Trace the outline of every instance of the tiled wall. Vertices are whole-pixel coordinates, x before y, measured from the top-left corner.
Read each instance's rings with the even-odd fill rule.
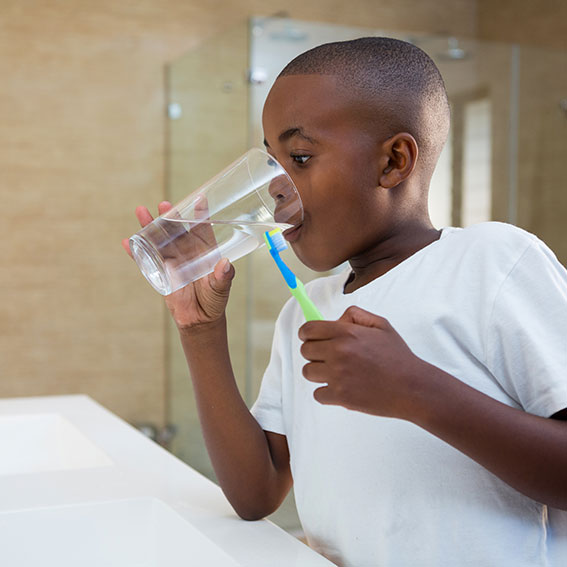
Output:
[[[495,40],[521,44],[567,50],[567,2],[563,0],[500,0],[496,3],[492,0],[477,0],[478,26],[478,37],[482,39]]]
[[[565,226],[567,215],[567,176],[565,172],[565,161],[567,157],[567,111],[561,106],[567,99],[567,3],[563,0],[544,0],[538,3],[527,0],[502,0],[496,3],[488,0],[478,0],[478,38],[521,44],[518,56],[519,114],[517,143],[518,151],[518,177],[517,224],[541,237],[555,252],[563,263],[567,265],[567,242]],[[495,159],[507,159],[507,141],[501,134],[494,142]],[[502,191],[496,198],[495,205],[498,217],[505,219],[507,203]],[[505,66],[495,60],[486,62],[485,69],[491,68],[492,73],[500,73]],[[507,178],[494,179],[496,187],[507,185]],[[503,108],[493,114],[500,121],[507,111]],[[507,93],[500,93],[499,100],[508,105]],[[499,130],[504,136],[507,130]]]
[[[487,38],[519,39],[516,34],[560,48],[566,19],[543,11],[527,12],[532,3],[505,1],[495,6],[482,0],[417,0],[289,1],[284,4],[271,0],[215,0],[208,2],[161,0],[111,2],[107,0],[54,3],[47,0],[3,0],[0,12],[0,125],[0,183],[3,228],[0,288],[0,397],[83,392],[91,396],[132,422],[150,421],[160,424],[165,420],[167,392],[167,318],[161,301],[122,252],[119,240],[137,229],[132,212],[138,203],[154,205],[165,196],[164,65],[205,40],[242,24],[249,15],[271,15],[284,9],[291,17],[341,24],[475,36],[478,29]],[[550,173],[542,208],[528,220],[544,227],[553,242],[558,241],[564,216],[555,205],[555,187],[564,182],[562,173]],[[555,150],[542,125],[543,130],[522,147],[527,151]],[[529,13],[529,21],[515,22],[505,16]],[[535,191],[540,173],[533,171],[528,185]],[[550,42],[546,30],[556,39]]]
[[[556,51],[538,48],[521,49],[519,78],[520,82],[518,154],[518,183],[519,187],[518,224],[540,236],[554,251],[562,262],[567,265],[567,176],[565,168],[567,157],[567,110],[562,108],[560,102],[567,97],[567,51]]]
[[[0,12],[0,122],[1,126],[0,177],[3,236],[1,241],[2,273],[0,280],[0,397],[84,392],[131,421],[164,422],[166,406],[166,317],[160,297],[147,285],[120,249],[120,240],[137,230],[132,211],[139,203],[154,205],[164,197],[164,64],[195,47],[200,41],[241,24],[250,15],[271,15],[284,9],[293,17],[349,24],[473,34],[476,26],[474,0],[368,0],[307,2],[291,0],[284,4],[271,0],[214,0],[210,2],[167,0],[136,1],[82,0],[57,4],[47,0],[3,0]]]

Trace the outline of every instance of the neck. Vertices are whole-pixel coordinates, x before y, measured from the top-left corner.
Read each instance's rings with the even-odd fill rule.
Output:
[[[344,289],[345,293],[350,293],[383,275],[420,250],[440,238],[441,232],[433,227],[430,222],[426,221],[404,226],[395,231],[363,253],[349,260],[352,271],[351,275]]]

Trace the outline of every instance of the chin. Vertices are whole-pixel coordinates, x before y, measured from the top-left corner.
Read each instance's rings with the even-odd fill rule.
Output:
[[[301,250],[299,246],[295,246],[292,244],[292,249],[299,260],[308,268],[316,272],[326,272],[335,268],[344,262],[323,258],[316,258],[313,254],[305,253]]]

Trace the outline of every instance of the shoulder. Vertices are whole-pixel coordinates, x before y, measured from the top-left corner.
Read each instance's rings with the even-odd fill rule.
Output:
[[[526,279],[531,272],[536,272],[530,276],[536,283],[545,280],[545,274],[563,273],[564,269],[550,249],[537,236],[515,226],[499,222],[484,222],[465,228],[444,228],[438,249],[436,266],[440,273],[448,274],[455,282],[459,277],[466,281],[475,283],[483,297],[488,297],[506,281]]]
[[[448,231],[444,238],[447,247],[462,259],[474,260],[486,263],[495,262],[505,269],[511,267],[531,248],[549,249],[536,236],[518,227],[503,222],[484,222],[465,228],[455,228],[443,229]]]
[[[547,280],[552,280],[564,287],[567,280],[567,272],[554,253],[546,244],[535,235],[527,231],[509,224],[497,222],[488,222],[479,224],[463,229],[450,229],[456,231],[451,233],[455,243],[453,250],[460,261],[467,260],[475,270],[481,270],[489,274],[497,280],[522,280],[525,284],[539,285]]]
[[[539,239],[534,235],[520,228],[513,225],[501,222],[492,221],[480,223],[464,228],[450,228],[446,229],[453,240],[463,243],[483,245],[489,245],[498,249],[500,247],[513,247],[524,249],[535,243],[539,242]]]

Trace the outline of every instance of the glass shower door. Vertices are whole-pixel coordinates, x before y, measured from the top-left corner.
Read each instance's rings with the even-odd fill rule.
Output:
[[[166,167],[167,199],[174,203],[178,202],[246,151],[248,144],[248,85],[245,74],[248,58],[248,26],[244,22],[241,27],[235,28],[191,51],[169,65],[166,71],[166,82],[168,105]],[[175,326],[168,315],[164,323],[167,336],[166,366],[168,377],[167,401],[169,422],[175,427],[176,433],[168,447],[175,455],[210,478],[215,478],[203,441],[194,397],[188,371]],[[248,349],[246,308],[248,293],[248,278],[247,257],[235,263],[238,275],[233,284],[228,316],[231,323],[231,344],[233,365],[241,390],[245,391],[246,362]]]

